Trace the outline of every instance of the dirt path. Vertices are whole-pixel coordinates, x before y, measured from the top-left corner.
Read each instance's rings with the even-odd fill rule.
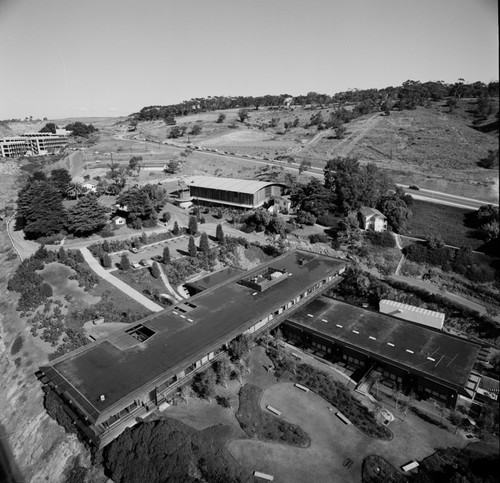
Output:
[[[164,308],[149,299],[137,291],[127,284],[111,274],[101,266],[97,260],[95,259],[87,248],[79,248],[85,260],[93,271],[100,277],[104,279],[151,311],[156,312],[164,310]]]
[[[360,129],[352,133],[343,140],[334,148],[333,153],[334,156],[340,156],[345,157],[349,155],[350,153],[363,137],[380,122],[381,118],[380,113],[377,113],[365,120],[363,124]],[[362,123],[358,123],[358,127],[359,125]]]

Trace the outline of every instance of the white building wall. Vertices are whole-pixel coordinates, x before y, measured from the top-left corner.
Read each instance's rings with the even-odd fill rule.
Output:
[[[443,326],[445,315],[441,313],[389,300],[382,299],[379,303],[379,308],[380,312],[423,325],[441,330]]]

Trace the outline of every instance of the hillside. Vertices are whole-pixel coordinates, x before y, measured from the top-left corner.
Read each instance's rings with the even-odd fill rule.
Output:
[[[237,121],[237,109],[204,113],[177,118],[177,124],[188,124],[187,134],[196,123],[202,125],[202,134],[189,137],[190,142],[226,151],[273,159],[291,156],[295,162],[310,160],[314,166],[321,167],[330,157],[355,155],[363,162],[375,162],[379,167],[389,170],[396,181],[405,184],[415,184],[422,187],[488,201],[498,201],[498,170],[483,169],[476,163],[488,155],[488,151],[498,149],[498,122],[494,115],[498,110],[498,97],[493,104],[493,113],[477,128],[473,127],[475,99],[465,99],[460,101],[451,114],[445,101],[435,102],[413,110],[393,111],[387,116],[379,112],[362,116],[346,124],[347,132],[343,140],[336,139],[332,130],[318,131],[315,126],[306,127],[311,117],[321,111],[325,119],[333,109],[315,109],[296,107],[292,110],[271,110],[264,108],[249,111],[250,117],[244,124]],[[171,128],[160,121],[139,122],[136,133],[149,139],[164,140]],[[284,122],[292,122],[296,117],[299,121],[298,127],[285,130]],[[227,116],[223,123],[215,122],[222,111]],[[189,136],[185,135],[177,140],[187,142]],[[277,126],[269,127],[274,117]]]

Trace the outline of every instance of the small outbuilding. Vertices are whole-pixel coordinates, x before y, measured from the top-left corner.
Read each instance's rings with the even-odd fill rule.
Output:
[[[379,308],[380,312],[413,322],[437,329],[442,330],[446,314],[398,302],[385,299],[379,301]]]
[[[387,218],[378,210],[374,208],[366,207],[361,207],[358,213],[358,217],[360,224],[361,229],[366,230],[372,230],[378,232],[387,231]]]

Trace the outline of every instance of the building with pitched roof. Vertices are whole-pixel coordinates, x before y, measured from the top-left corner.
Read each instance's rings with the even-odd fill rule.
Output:
[[[358,214],[360,225],[363,230],[371,230],[379,232],[387,230],[387,218],[378,210],[374,208],[366,207],[360,207]]]
[[[286,189],[286,185],[280,183],[228,178],[213,177],[205,176],[195,176],[188,185],[190,194],[190,198],[198,204],[230,206],[248,209],[253,209],[261,206],[273,197],[278,197],[282,195]]]

